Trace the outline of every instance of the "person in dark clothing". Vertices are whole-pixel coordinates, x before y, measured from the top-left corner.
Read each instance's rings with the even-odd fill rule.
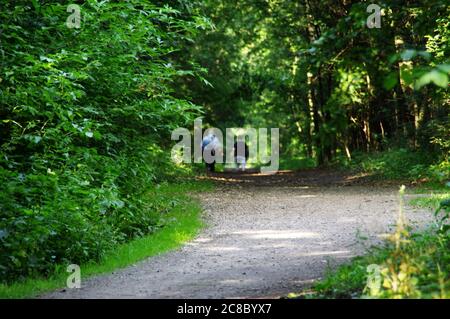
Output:
[[[216,149],[220,146],[220,143],[217,137],[213,134],[208,134],[210,135],[205,136],[202,141],[202,153],[204,152],[207,147],[209,149],[207,150],[212,157],[214,157],[216,153]],[[211,172],[215,172],[215,161],[209,162],[205,160],[207,171]]]

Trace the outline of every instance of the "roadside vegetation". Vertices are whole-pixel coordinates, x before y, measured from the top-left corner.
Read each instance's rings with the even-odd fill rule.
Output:
[[[434,197],[417,199],[415,204],[436,207],[448,195],[450,139],[449,103],[450,47],[450,8],[445,0],[434,0],[405,5],[392,1],[379,1],[382,28],[368,28],[368,1],[180,0],[94,0],[78,1],[79,21],[68,8],[71,1],[17,0],[1,1],[0,28],[0,296],[20,296],[44,290],[45,283],[34,289],[35,280],[50,280],[52,288],[61,284],[49,279],[62,276],[68,263],[84,265],[101,264],[122,247],[145,244],[129,262],[123,255],[107,265],[124,265],[172,246],[167,241],[158,248],[158,235],[173,231],[176,238],[191,238],[176,235],[176,222],[182,222],[188,235],[198,228],[197,209],[180,188],[197,174],[195,166],[176,165],[171,161],[172,133],[177,127],[191,128],[195,118],[202,117],[205,124],[222,129],[235,127],[280,128],[281,170],[331,166],[352,170],[380,180],[410,181],[432,190]],[[422,265],[408,271],[427,296],[428,292],[422,285],[425,277],[434,283],[443,277],[445,289],[449,274],[443,249],[447,234],[434,230],[392,252],[393,263],[382,267],[401,267],[403,258],[425,258]],[[183,207],[193,212],[191,224],[180,214]],[[185,190],[199,187],[192,183]],[[177,216],[171,224],[170,214]]]
[[[404,221],[404,211],[400,206],[400,209],[395,232],[389,235],[385,245],[372,248],[367,255],[354,258],[352,262],[329,271],[322,280],[314,284],[311,290],[298,294],[293,294],[292,297],[313,298],[392,298],[396,299],[405,298],[450,298],[450,227],[449,222],[450,200],[440,202],[435,209],[435,224],[425,231],[413,234]]]
[[[0,280],[3,296],[9,288],[33,278],[49,278],[64,271],[67,264],[84,264],[102,261],[120,246],[156,233],[171,223],[166,218],[175,209],[180,217],[183,204],[188,210],[196,210],[175,192],[166,189],[182,190],[176,185],[193,176],[192,168],[175,166],[170,159],[170,135],[174,128],[190,125],[192,120],[202,113],[201,107],[175,95],[173,83],[178,76],[200,76],[201,71],[193,64],[184,68],[180,64],[190,65],[188,60],[177,61],[172,57],[208,23],[194,13],[184,14],[174,8],[147,1],[87,1],[80,5],[81,23],[80,28],[69,28],[66,23],[70,14],[66,1],[2,1],[0,13],[0,164]],[[184,226],[188,228],[198,224],[198,212],[190,214],[192,221]],[[163,250],[171,244],[155,241],[155,245]],[[150,247],[137,255],[152,254],[155,248]]]
[[[289,297],[298,298],[430,298],[450,298],[450,168],[448,157],[437,158],[425,153],[402,148],[372,154],[360,153],[355,155],[351,161],[346,158],[337,158],[331,167],[361,174],[377,182],[401,185],[403,182],[413,187],[406,190],[415,197],[405,203],[403,198],[406,189],[400,189],[399,214],[394,232],[387,237],[383,245],[370,248],[365,255],[354,258],[351,262],[327,271],[323,279],[314,284],[312,288],[300,293],[293,293]],[[427,209],[434,215],[434,222],[422,231],[414,231],[404,220],[404,216],[409,213],[404,205]]]
[[[192,181],[176,184],[170,184],[164,183],[159,185],[145,195],[143,200],[153,203],[158,202],[160,209],[150,214],[155,222],[151,231],[122,244],[117,244],[109,250],[105,250],[100,259],[84,261],[80,266],[82,281],[93,275],[109,273],[116,270],[133,264],[146,258],[157,255],[178,247],[193,238],[204,225],[201,214],[202,210],[196,196],[200,192],[206,192],[211,191],[213,185],[206,181]],[[68,259],[54,266],[47,276],[32,276],[7,284],[0,284],[0,298],[30,298],[52,290],[65,288],[67,279],[71,272],[67,272],[66,267],[74,262]]]

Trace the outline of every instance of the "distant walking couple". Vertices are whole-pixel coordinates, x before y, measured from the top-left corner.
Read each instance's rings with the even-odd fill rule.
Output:
[[[233,146],[234,150],[234,162],[237,168],[245,172],[246,165],[249,157],[249,149],[247,144],[243,141],[236,141]],[[211,156],[215,156],[215,152],[221,148],[221,144],[217,136],[213,134],[209,134],[203,138],[202,143],[202,153],[207,146],[211,151]],[[215,171],[215,160],[210,163],[206,163],[206,167],[208,171],[213,172]]]

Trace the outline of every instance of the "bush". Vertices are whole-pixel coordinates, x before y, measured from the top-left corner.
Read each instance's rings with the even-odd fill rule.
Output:
[[[161,7],[142,0],[118,1],[86,1],[81,6],[82,25],[80,29],[68,29],[65,24],[68,14],[64,2],[24,1],[3,2],[0,16],[2,67],[0,78],[0,280],[9,282],[27,276],[50,273],[62,262],[80,263],[90,260],[97,260],[109,249],[119,243],[151,232],[159,223],[159,216],[172,206],[169,200],[155,197],[155,201],[150,203],[142,196],[162,181],[171,179],[176,169],[170,164],[168,146],[172,129],[190,123],[201,111],[200,107],[174,96],[172,83],[177,77],[195,75],[197,70],[181,70],[172,53],[193,35],[203,22],[194,15],[172,9],[168,6]]]
[[[367,153],[355,153],[351,161],[345,158],[340,157],[335,160],[334,165],[358,172],[366,173],[375,178],[399,180],[410,180],[427,179],[433,181],[443,181],[449,177],[448,162],[439,163],[437,158],[432,155],[417,151],[413,151],[405,148],[401,148],[382,152],[366,154]]]

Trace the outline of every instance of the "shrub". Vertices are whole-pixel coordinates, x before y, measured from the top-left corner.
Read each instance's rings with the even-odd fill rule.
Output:
[[[149,233],[159,224],[159,217],[172,205],[169,200],[156,197],[154,202],[148,202],[143,195],[162,181],[171,179],[175,169],[170,163],[166,150],[171,130],[176,127],[184,126],[201,112],[200,107],[175,97],[172,82],[178,77],[195,75],[197,70],[184,70],[180,68],[172,53],[185,42],[189,40],[204,21],[193,15],[166,6],[162,7],[143,0],[117,1],[86,1],[80,6],[82,19],[81,29],[68,29],[65,24],[68,14],[63,1],[23,1],[3,2],[0,17],[2,64],[0,79],[0,275],[1,281],[11,281],[31,275],[48,274],[61,262],[81,263],[88,260],[97,260],[109,249],[126,240]]]
[[[427,179],[431,181],[443,181],[449,178],[448,162],[444,161],[440,163],[438,159],[429,154],[404,148],[400,148],[382,152],[374,153],[355,153],[351,161],[343,157],[339,157],[334,161],[334,165],[360,172],[368,173],[375,178],[405,180],[410,180]]]

